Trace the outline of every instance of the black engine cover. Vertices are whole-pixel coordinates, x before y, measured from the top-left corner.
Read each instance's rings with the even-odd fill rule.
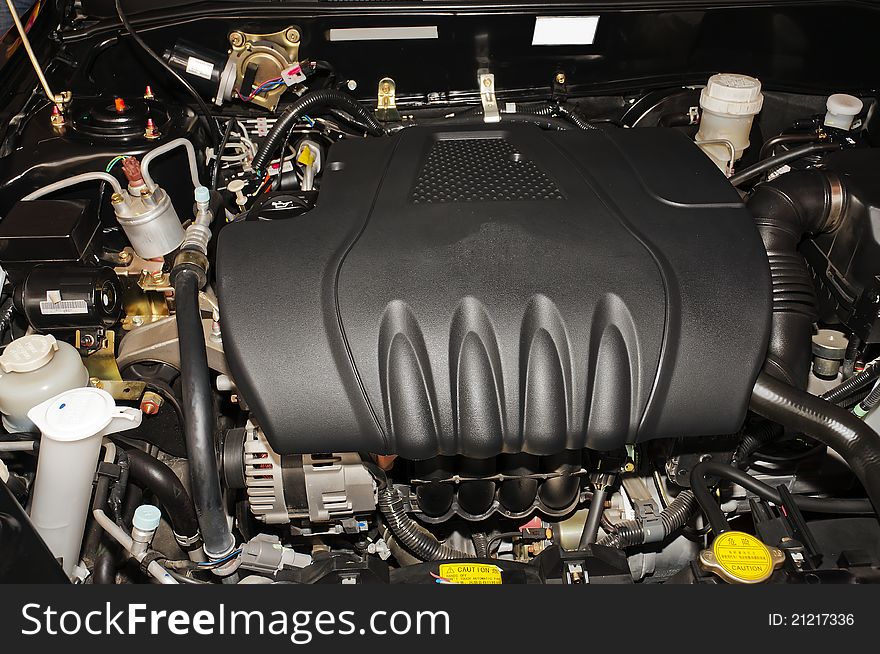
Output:
[[[345,141],[332,147],[316,209],[298,218],[228,225],[219,237],[217,278],[225,349],[236,384],[275,450],[282,454],[340,451],[396,453],[412,460],[453,453],[478,458],[521,452],[544,455],[582,448],[606,450],[645,439],[733,432],[740,427],[768,341],[771,291],[766,255],[750,214],[731,185],[695,145],[673,129],[544,132],[535,127],[513,125],[493,129],[409,128],[392,137]]]

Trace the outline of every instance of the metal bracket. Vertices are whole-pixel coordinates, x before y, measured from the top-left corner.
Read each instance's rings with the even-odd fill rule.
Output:
[[[244,94],[250,89],[240,89],[250,67],[257,67],[254,83],[259,84],[276,77],[281,77],[284,70],[297,62],[301,37],[300,31],[296,27],[290,26],[275,33],[257,34],[236,30],[230,33],[229,38],[231,59],[235,62],[235,86]],[[276,108],[282,95],[289,88],[285,85],[255,96],[249,102],[272,111]]]
[[[400,114],[396,106],[396,85],[393,79],[387,77],[380,80],[378,87],[377,106],[375,113],[377,120],[384,122],[396,122],[401,120]]]
[[[501,118],[499,109],[496,98],[494,74],[490,73],[487,69],[478,69],[478,80],[485,123],[495,123],[500,122]]]
[[[138,401],[143,394],[146,386],[146,382],[123,380],[120,373],[115,356],[115,335],[112,330],[108,330],[102,343],[102,347],[84,359],[84,363],[89,373],[89,385],[109,392],[114,399],[119,400]],[[76,335],[76,344],[79,348],[79,331]]]

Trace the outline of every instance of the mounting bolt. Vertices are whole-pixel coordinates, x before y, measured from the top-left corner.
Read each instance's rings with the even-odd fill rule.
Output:
[[[131,324],[136,327],[140,326],[144,324],[144,320],[143,317],[139,316],[133,316],[131,319]]]
[[[56,128],[65,126],[65,120],[64,116],[59,109],[58,105],[53,105],[50,118],[51,125]]]
[[[144,133],[144,138],[151,140],[159,139],[161,135],[152,118],[147,119],[146,127]]]
[[[163,397],[153,392],[147,391],[144,394],[141,400],[140,407],[141,411],[146,415],[153,415],[157,414],[164,403]]]
[[[285,37],[292,43],[297,44],[299,43],[301,38],[300,33],[297,29],[293,28],[288,28],[285,33]]]
[[[241,47],[244,43],[244,35],[240,32],[231,32],[229,39],[231,45],[235,48]]]
[[[558,72],[555,77],[556,84],[563,85],[566,83],[566,76],[564,72]]]

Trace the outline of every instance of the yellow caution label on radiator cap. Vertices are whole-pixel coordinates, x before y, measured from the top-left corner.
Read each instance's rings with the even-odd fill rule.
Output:
[[[714,573],[729,582],[749,584],[760,583],[770,578],[775,570],[784,562],[784,553],[777,548],[770,547],[754,536],[741,531],[728,531],[715,538],[711,550],[704,550],[700,555],[700,563],[703,568]]]
[[[502,571],[498,566],[490,564],[468,563],[456,563],[440,564],[439,569],[439,574],[434,575],[436,583],[461,584],[478,584],[485,585],[502,583]]]

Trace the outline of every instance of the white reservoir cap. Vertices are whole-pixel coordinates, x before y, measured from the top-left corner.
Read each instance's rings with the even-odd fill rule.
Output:
[[[132,527],[145,532],[149,532],[157,529],[160,523],[161,515],[161,510],[156,506],[148,504],[141,504],[135,511],[132,522]]]
[[[47,335],[31,334],[11,341],[0,356],[0,370],[5,373],[20,373],[31,372],[43,367],[51,361],[59,348],[58,344],[53,336]]]
[[[117,407],[111,395],[102,389],[86,387],[66,391],[32,408],[28,413],[28,417],[39,429],[44,436],[56,441],[71,442],[83,440],[99,434],[103,435],[131,429],[140,425],[142,418],[141,410],[124,407]]]
[[[857,97],[847,94],[840,93],[829,96],[826,103],[827,112],[824,121],[824,125],[845,130],[850,130],[855,117],[863,110],[863,102]]]
[[[710,77],[705,88],[701,91],[700,104],[702,109],[722,115],[743,116],[754,115],[760,112],[763,104],[763,96],[761,92],[761,84],[758,79],[746,75],[730,73],[719,73]]]

